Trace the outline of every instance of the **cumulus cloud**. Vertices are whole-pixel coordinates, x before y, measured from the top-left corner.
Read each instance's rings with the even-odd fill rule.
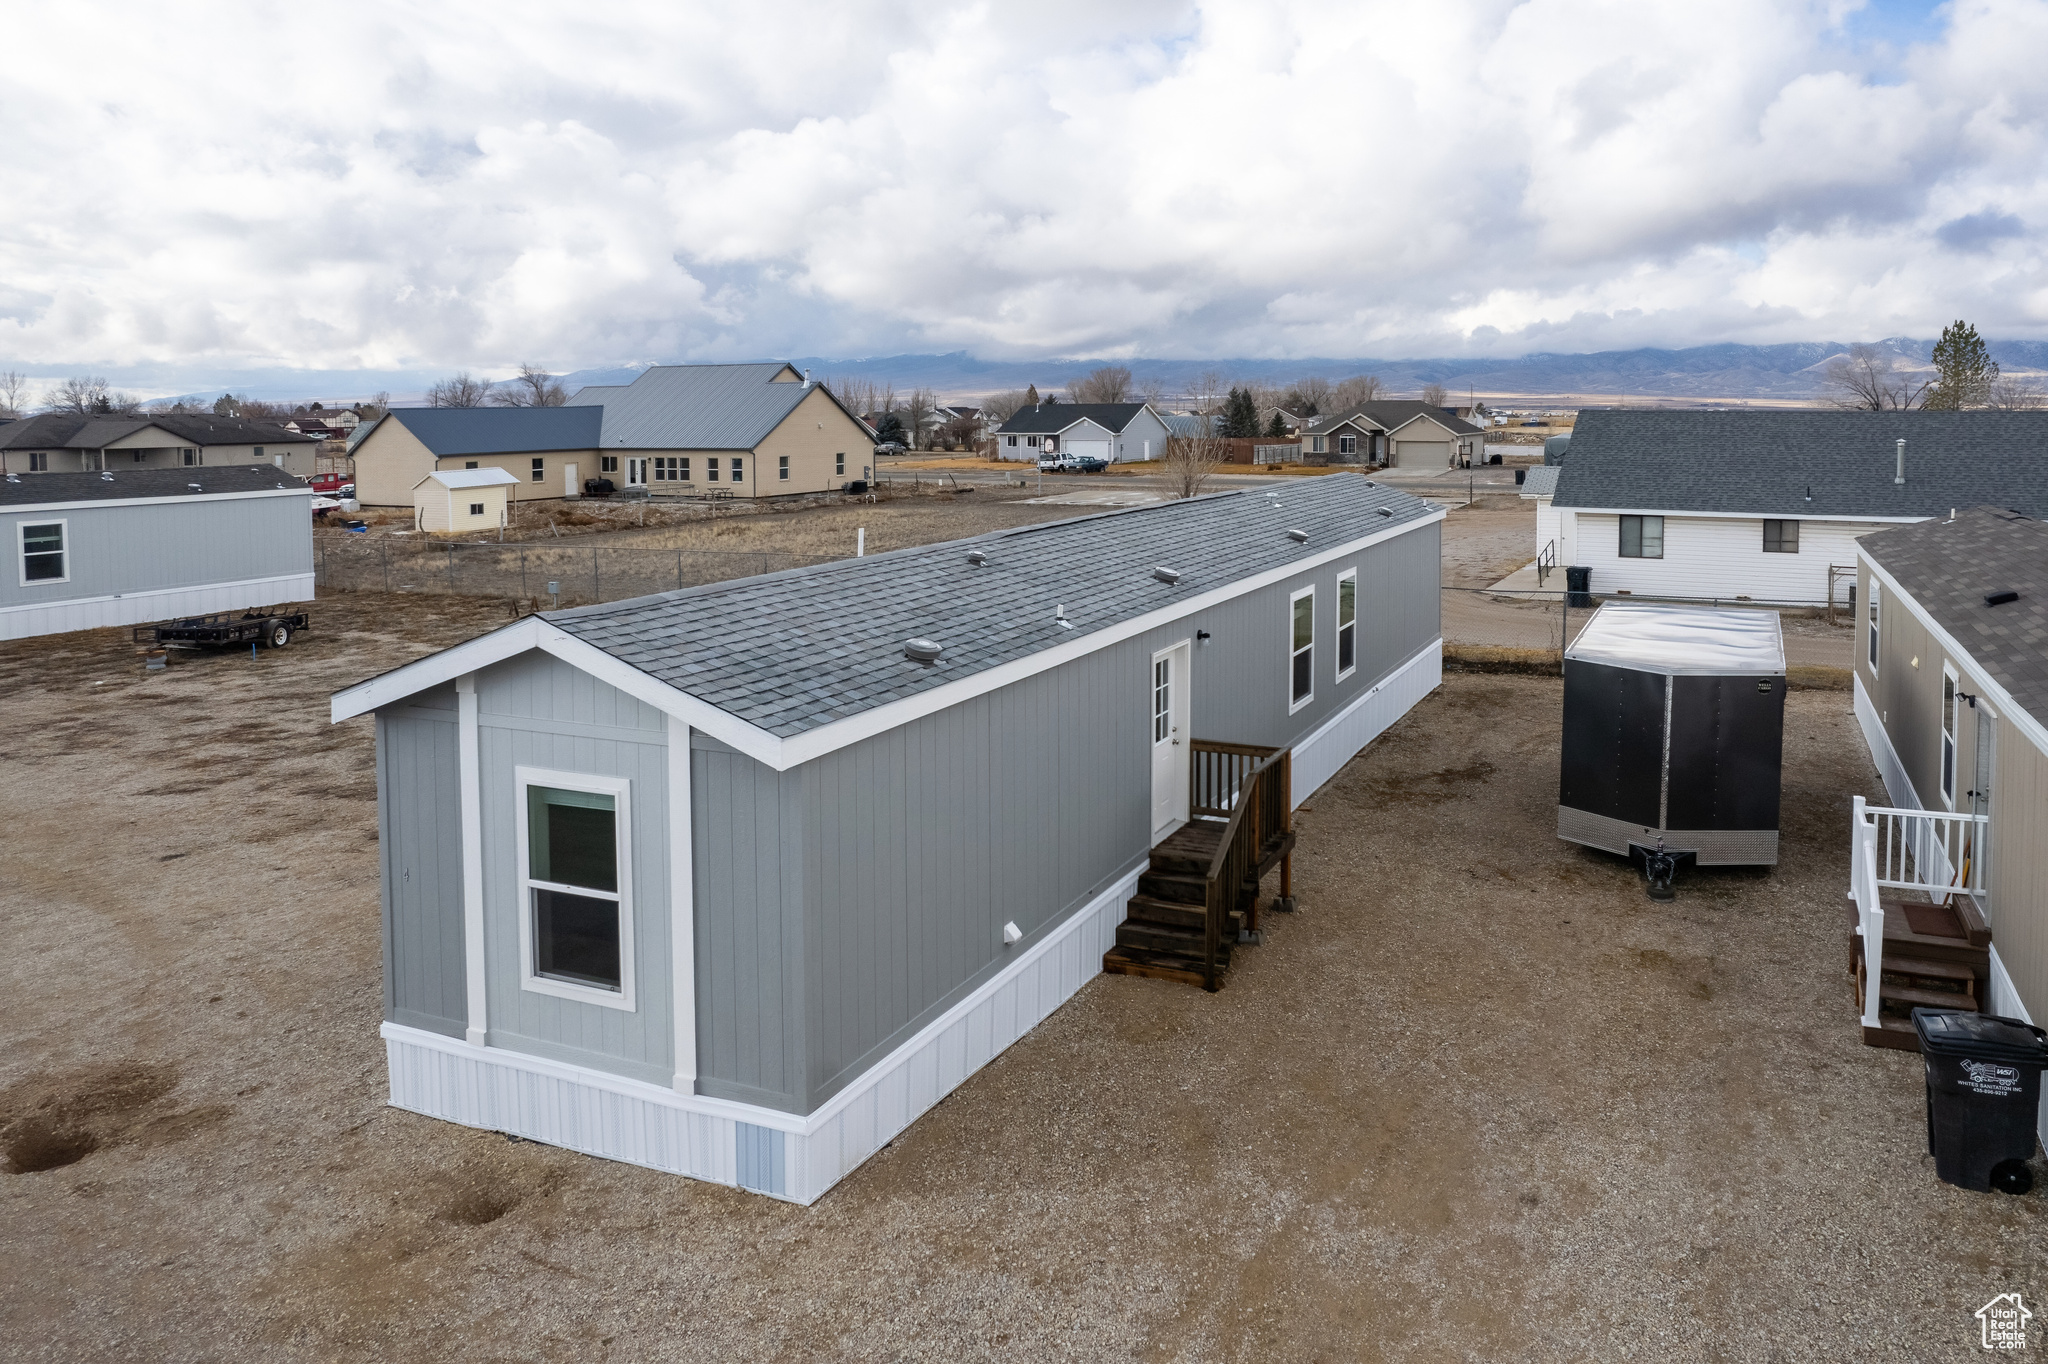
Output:
[[[1962,315],[1993,336],[2048,335],[2042,224],[2048,205],[2048,0],[1959,0],[1871,41],[1844,0],[1726,0],[1715,7],[1580,0],[1345,0],[923,5],[874,0],[775,11],[691,3],[567,10],[539,4],[372,3],[343,8],[38,6],[15,16],[0,199],[0,365],[190,376],[259,368],[394,373],[677,359],[969,349],[987,356],[1438,355],[1920,334]]]

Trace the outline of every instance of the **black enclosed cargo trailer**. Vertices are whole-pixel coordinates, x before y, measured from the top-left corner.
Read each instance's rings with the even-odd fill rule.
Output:
[[[1564,654],[1565,693],[1558,818],[1559,838],[1623,855],[1661,851],[1705,865],[1773,865],[1777,860],[1785,675],[1781,627],[1776,612],[1609,602],[1600,608]]]

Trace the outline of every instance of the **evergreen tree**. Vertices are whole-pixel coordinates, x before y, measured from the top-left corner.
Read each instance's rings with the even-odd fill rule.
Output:
[[[1286,425],[1281,412],[1276,409],[1265,431],[1266,436],[1274,438],[1284,438],[1288,433]]]
[[[907,444],[904,426],[899,416],[893,411],[884,414],[876,428],[876,443],[896,442]]]
[[[1936,375],[1923,404],[1927,409],[1954,410],[1983,405],[2000,371],[1972,324],[1957,320],[1945,329],[1931,352]]]
[[[1220,434],[1226,438],[1241,439],[1257,437],[1258,433],[1257,409],[1255,399],[1249,390],[1232,387],[1226,399]]]
[[[1040,396],[1034,384],[1028,386],[1025,402],[1029,406],[1037,406],[1041,402]]]

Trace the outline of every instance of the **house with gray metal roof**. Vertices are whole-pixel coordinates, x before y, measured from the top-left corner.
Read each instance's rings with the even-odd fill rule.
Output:
[[[2048,412],[1668,411],[1595,410],[1581,413],[1555,487],[1559,563],[1588,567],[1593,593],[1807,605],[1843,604],[1852,575],[1858,538],[1886,526],[1917,522],[1982,502],[2048,516]]]
[[[332,718],[376,717],[385,955],[384,1039],[396,1106],[808,1204],[1103,970],[1221,986],[1266,909],[1251,873],[1291,855],[1291,810],[1440,682],[1439,509],[1352,473],[1267,490],[1232,492],[531,617],[335,694]]]
[[[1100,459],[1107,463],[1149,460],[1162,457],[1170,431],[1164,419],[1146,402],[1090,404],[1047,401],[1018,409],[996,432],[997,455],[1001,459],[1030,460],[1059,456]]]
[[[0,539],[12,561],[0,574],[0,640],[307,601],[314,595],[311,487],[269,465],[166,469],[116,466],[104,471],[0,475]]]
[[[1852,793],[1851,895],[1857,909],[1863,1036],[1872,1045],[1913,1048],[1912,1005],[1941,1005],[2048,1023],[2048,521],[1992,504],[1969,506],[1909,525],[1877,528],[1856,541],[1854,711],[1889,800],[1883,805]],[[1979,960],[1957,968],[1965,943]]]
[[[869,476],[873,434],[822,385],[814,384],[788,364],[652,366],[626,385],[586,386],[558,408],[393,409],[352,439],[358,499],[367,505],[406,506],[420,480],[441,469],[500,468],[516,476],[515,501],[583,496],[600,481],[657,495],[767,497],[833,490]]]
[[[201,414],[109,414],[47,413],[0,425],[0,474],[223,467],[263,464],[301,478],[314,474],[318,439],[270,422]]]

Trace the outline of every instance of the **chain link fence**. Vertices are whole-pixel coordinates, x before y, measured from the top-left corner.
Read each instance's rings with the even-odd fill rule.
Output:
[[[829,562],[843,556],[804,555],[778,551],[721,551],[543,543],[487,544],[394,540],[353,535],[317,537],[315,551],[316,585],[323,590],[409,591],[541,601],[546,606],[594,604]]]

